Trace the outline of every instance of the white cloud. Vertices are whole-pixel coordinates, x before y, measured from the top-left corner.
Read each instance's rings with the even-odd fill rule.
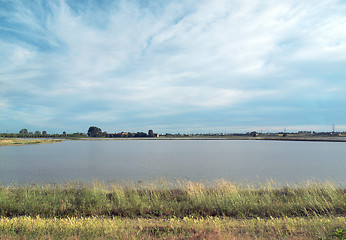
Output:
[[[52,121],[55,117],[56,112],[54,108],[40,105],[25,105],[20,108],[20,110],[15,112],[11,111],[13,115],[12,114],[12,119],[13,119],[17,121],[23,121],[23,123],[35,126],[49,127]]]
[[[334,62],[340,63],[346,60],[346,23],[344,15],[345,3],[334,0],[320,2],[312,1],[299,1],[281,2],[270,0],[255,2],[249,0],[237,1],[219,0],[215,1],[173,2],[159,6],[155,3],[144,9],[134,2],[123,1],[107,7],[107,11],[96,9],[72,9],[69,1],[63,1],[49,2],[44,7],[40,1],[29,3],[14,0],[12,12],[0,11],[0,17],[5,16],[9,24],[0,27],[1,53],[0,62],[0,93],[5,100],[0,106],[15,106],[27,101],[31,108],[22,108],[20,117],[36,120],[28,111],[40,114],[38,102],[47,100],[48,106],[43,112],[46,122],[59,117],[49,108],[61,113],[67,110],[67,102],[74,106],[73,111],[80,106],[80,120],[92,119],[112,121],[121,120],[121,113],[137,111],[139,117],[154,107],[163,116],[188,112],[225,108],[230,109],[252,104],[252,110],[258,108],[256,103],[266,100],[288,101],[292,96],[299,97],[295,92],[301,93],[304,97],[318,98],[317,93],[321,95],[344,91],[345,86],[334,87],[325,77],[304,75],[304,67],[316,63]],[[96,103],[104,105],[105,110],[97,111]],[[10,34],[12,38],[4,38],[1,32]],[[96,105],[90,108],[84,107],[90,102]],[[345,73],[338,67],[339,78]],[[104,19],[96,24],[92,19]],[[304,87],[314,91],[304,92]]]
[[[10,106],[9,101],[7,99],[1,98],[0,99],[0,111],[1,111],[5,112]]]

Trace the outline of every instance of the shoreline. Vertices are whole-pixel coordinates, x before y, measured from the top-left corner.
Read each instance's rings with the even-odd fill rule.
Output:
[[[222,141],[271,141],[292,141],[315,142],[346,142],[346,137],[289,137],[291,136],[285,137],[259,137],[228,136],[193,137],[166,137],[152,137],[140,138],[142,137],[134,138],[53,138],[55,139],[47,138],[0,138],[0,146],[30,145],[33,144],[41,144],[54,143],[66,141],[125,141],[129,141],[133,140],[136,141],[140,140],[155,141],[171,141],[173,140],[178,141],[201,140],[206,141],[210,140],[211,141],[215,140]]]
[[[124,141],[135,140],[140,140],[157,141],[164,140],[162,141],[168,140],[166,141],[173,140],[226,140],[224,141],[233,140],[240,140],[240,141],[244,140],[269,141],[300,141],[323,142],[346,142],[346,137],[240,137],[236,136],[234,137],[172,137],[142,138],[71,138],[61,139],[64,140],[71,140],[94,141],[113,141],[111,140],[117,141],[126,140]]]
[[[54,143],[60,142],[64,141],[61,139],[41,139],[43,138],[37,139],[32,139],[12,138],[0,138],[0,147],[3,146],[15,146],[30,145]]]

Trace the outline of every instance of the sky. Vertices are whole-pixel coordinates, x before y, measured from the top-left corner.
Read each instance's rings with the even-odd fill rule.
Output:
[[[87,132],[89,126],[96,126],[107,132],[129,131],[133,132],[153,130],[159,133],[205,133],[263,131],[331,131],[334,123],[336,131],[346,131],[346,0],[292,0],[288,1],[266,0],[146,0],[0,0],[0,132],[19,132],[22,128],[57,133]]]

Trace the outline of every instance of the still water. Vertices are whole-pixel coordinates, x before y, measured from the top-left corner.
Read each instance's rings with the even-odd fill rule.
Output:
[[[125,181],[152,181],[163,177],[167,180],[213,181],[222,178],[230,181],[242,183],[247,182],[254,183],[267,181],[271,179],[279,183],[297,183],[313,179],[317,181],[330,180],[339,184],[346,183],[346,143],[326,142],[255,141],[215,140],[107,140],[103,141],[67,141],[60,143],[36,145],[14,146],[0,147],[0,183],[5,184],[42,183],[64,183],[71,181],[89,182],[96,180],[106,183],[117,183]]]

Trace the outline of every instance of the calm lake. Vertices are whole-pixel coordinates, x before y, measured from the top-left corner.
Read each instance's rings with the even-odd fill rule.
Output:
[[[210,181],[221,179],[242,183],[247,181],[251,183],[264,182],[272,179],[279,183],[296,183],[308,180],[322,181],[329,180],[342,185],[346,182],[346,143],[326,142],[255,141],[217,140],[105,140],[103,141],[66,141],[61,143],[34,145],[0,147],[0,182],[5,185],[12,184],[35,183],[65,183],[69,181],[79,181],[87,183],[96,180],[106,183],[117,183],[127,181],[152,181],[163,177],[168,180],[175,180]]]

